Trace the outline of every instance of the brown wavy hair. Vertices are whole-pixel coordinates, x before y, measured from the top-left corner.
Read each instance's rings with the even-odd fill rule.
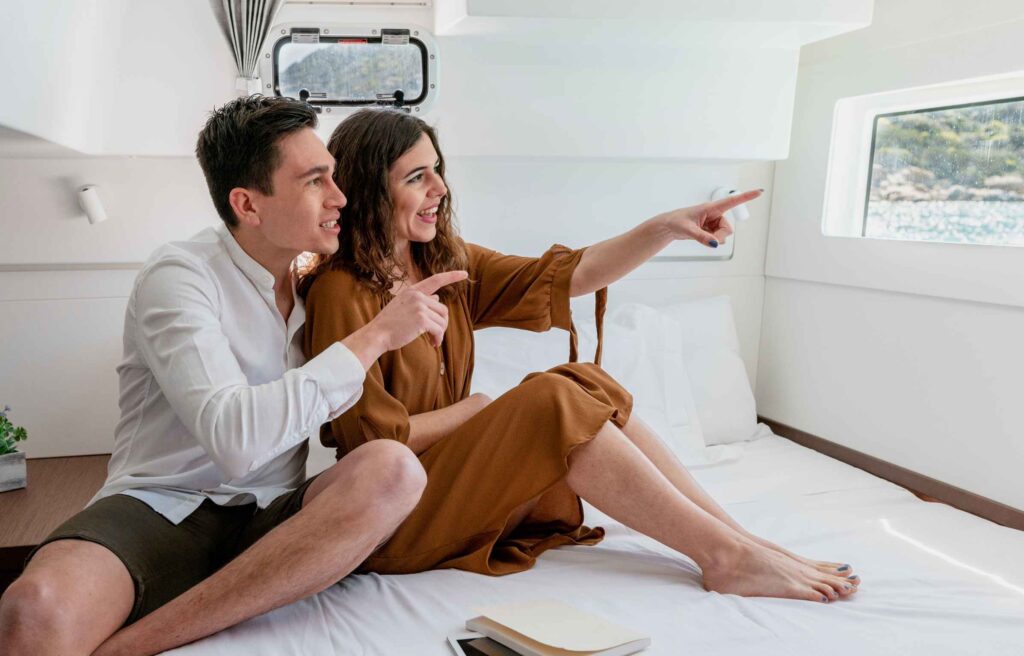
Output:
[[[444,181],[445,163],[435,131],[427,123],[401,110],[387,109],[363,109],[345,119],[333,132],[327,146],[336,163],[334,179],[348,200],[340,219],[339,250],[332,255],[316,255],[299,279],[298,292],[304,299],[315,280],[321,273],[331,270],[346,270],[384,298],[396,281],[408,279],[409,271],[396,276],[396,269],[402,272],[403,266],[396,258],[393,216],[394,210],[389,187],[389,171],[396,161],[426,133],[439,157],[438,173]],[[465,269],[468,259],[455,225],[450,192],[441,200],[437,210],[436,235],[430,242],[410,242],[412,260],[425,278],[440,272]],[[440,288],[438,293],[443,300],[454,296],[465,281]]]

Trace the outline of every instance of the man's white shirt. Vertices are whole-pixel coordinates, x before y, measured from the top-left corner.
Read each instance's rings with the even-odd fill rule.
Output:
[[[188,241],[166,244],[149,258],[137,278],[127,304],[124,332],[124,358],[118,368],[121,412],[106,483],[90,503],[118,492],[138,498],[177,525],[207,498],[222,506],[256,502],[260,508],[304,481],[309,436],[316,436],[321,425],[349,409],[361,396],[365,372],[356,356],[339,342],[306,363],[300,346],[305,315],[303,300],[298,298],[286,324],[276,305],[273,275],[243,251],[224,225],[202,231]]]

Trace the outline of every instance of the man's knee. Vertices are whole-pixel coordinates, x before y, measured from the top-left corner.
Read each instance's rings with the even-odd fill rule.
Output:
[[[415,454],[406,446],[394,440],[378,439],[361,446],[345,458],[358,457],[356,464],[360,475],[366,482],[366,493],[372,496],[378,502],[393,503],[410,511],[418,501],[426,485],[427,479],[425,471]]]
[[[0,600],[0,645],[11,649],[11,653],[20,653],[17,647],[24,646],[33,635],[37,638],[42,635],[55,638],[70,625],[67,615],[70,610],[64,602],[61,583],[48,576],[28,574],[16,579],[7,589]]]
[[[379,445],[374,453],[371,466],[379,477],[380,492],[383,498],[391,500],[402,505],[409,504],[409,511],[419,501],[427,482],[427,475],[417,456],[406,446],[392,440],[378,440],[373,443]]]

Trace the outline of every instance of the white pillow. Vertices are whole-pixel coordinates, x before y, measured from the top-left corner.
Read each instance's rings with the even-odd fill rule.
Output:
[[[535,333],[519,329],[491,327],[474,332],[475,350],[475,364],[471,391],[486,394],[494,400],[516,385],[529,373],[545,370],[568,361],[569,347],[569,332],[559,329],[553,329],[543,333]]]
[[[695,403],[691,393],[679,338],[681,326],[671,318],[649,307],[633,304],[619,307],[608,312],[605,323],[602,367],[635,397],[633,412],[659,434],[684,463],[701,461],[704,443]],[[496,398],[515,385],[528,373],[545,370],[568,361],[568,332],[560,330],[536,333],[512,329],[488,328],[475,333],[476,349],[473,390]],[[576,322],[580,339],[580,360],[592,362],[596,341],[594,321],[590,318]]]
[[[681,324],[681,346],[706,446],[732,443],[754,439],[757,426],[755,400],[740,352],[732,310],[728,297],[720,296],[675,305],[665,308],[664,312]]]
[[[674,319],[648,306],[637,304],[626,304],[609,310],[605,320],[602,367],[634,397],[633,413],[651,427],[669,446],[684,463],[700,462],[705,445],[679,339],[681,327]],[[593,320],[578,322],[581,359],[592,360],[597,340]]]

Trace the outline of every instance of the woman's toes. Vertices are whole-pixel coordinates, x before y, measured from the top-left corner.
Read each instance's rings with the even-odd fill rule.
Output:
[[[838,593],[830,586],[827,583],[820,581],[813,583],[812,587],[823,597],[822,601],[826,603],[838,599],[839,597]]]
[[[856,591],[856,587],[850,581],[840,578],[834,578],[829,583],[839,594],[841,596],[846,596],[851,594]]]
[[[861,581],[859,575],[852,575],[845,577],[845,580],[856,588],[856,587],[860,585]]]
[[[815,587],[811,586],[805,592],[802,597],[804,600],[821,603],[829,603],[830,601],[829,597]]]

